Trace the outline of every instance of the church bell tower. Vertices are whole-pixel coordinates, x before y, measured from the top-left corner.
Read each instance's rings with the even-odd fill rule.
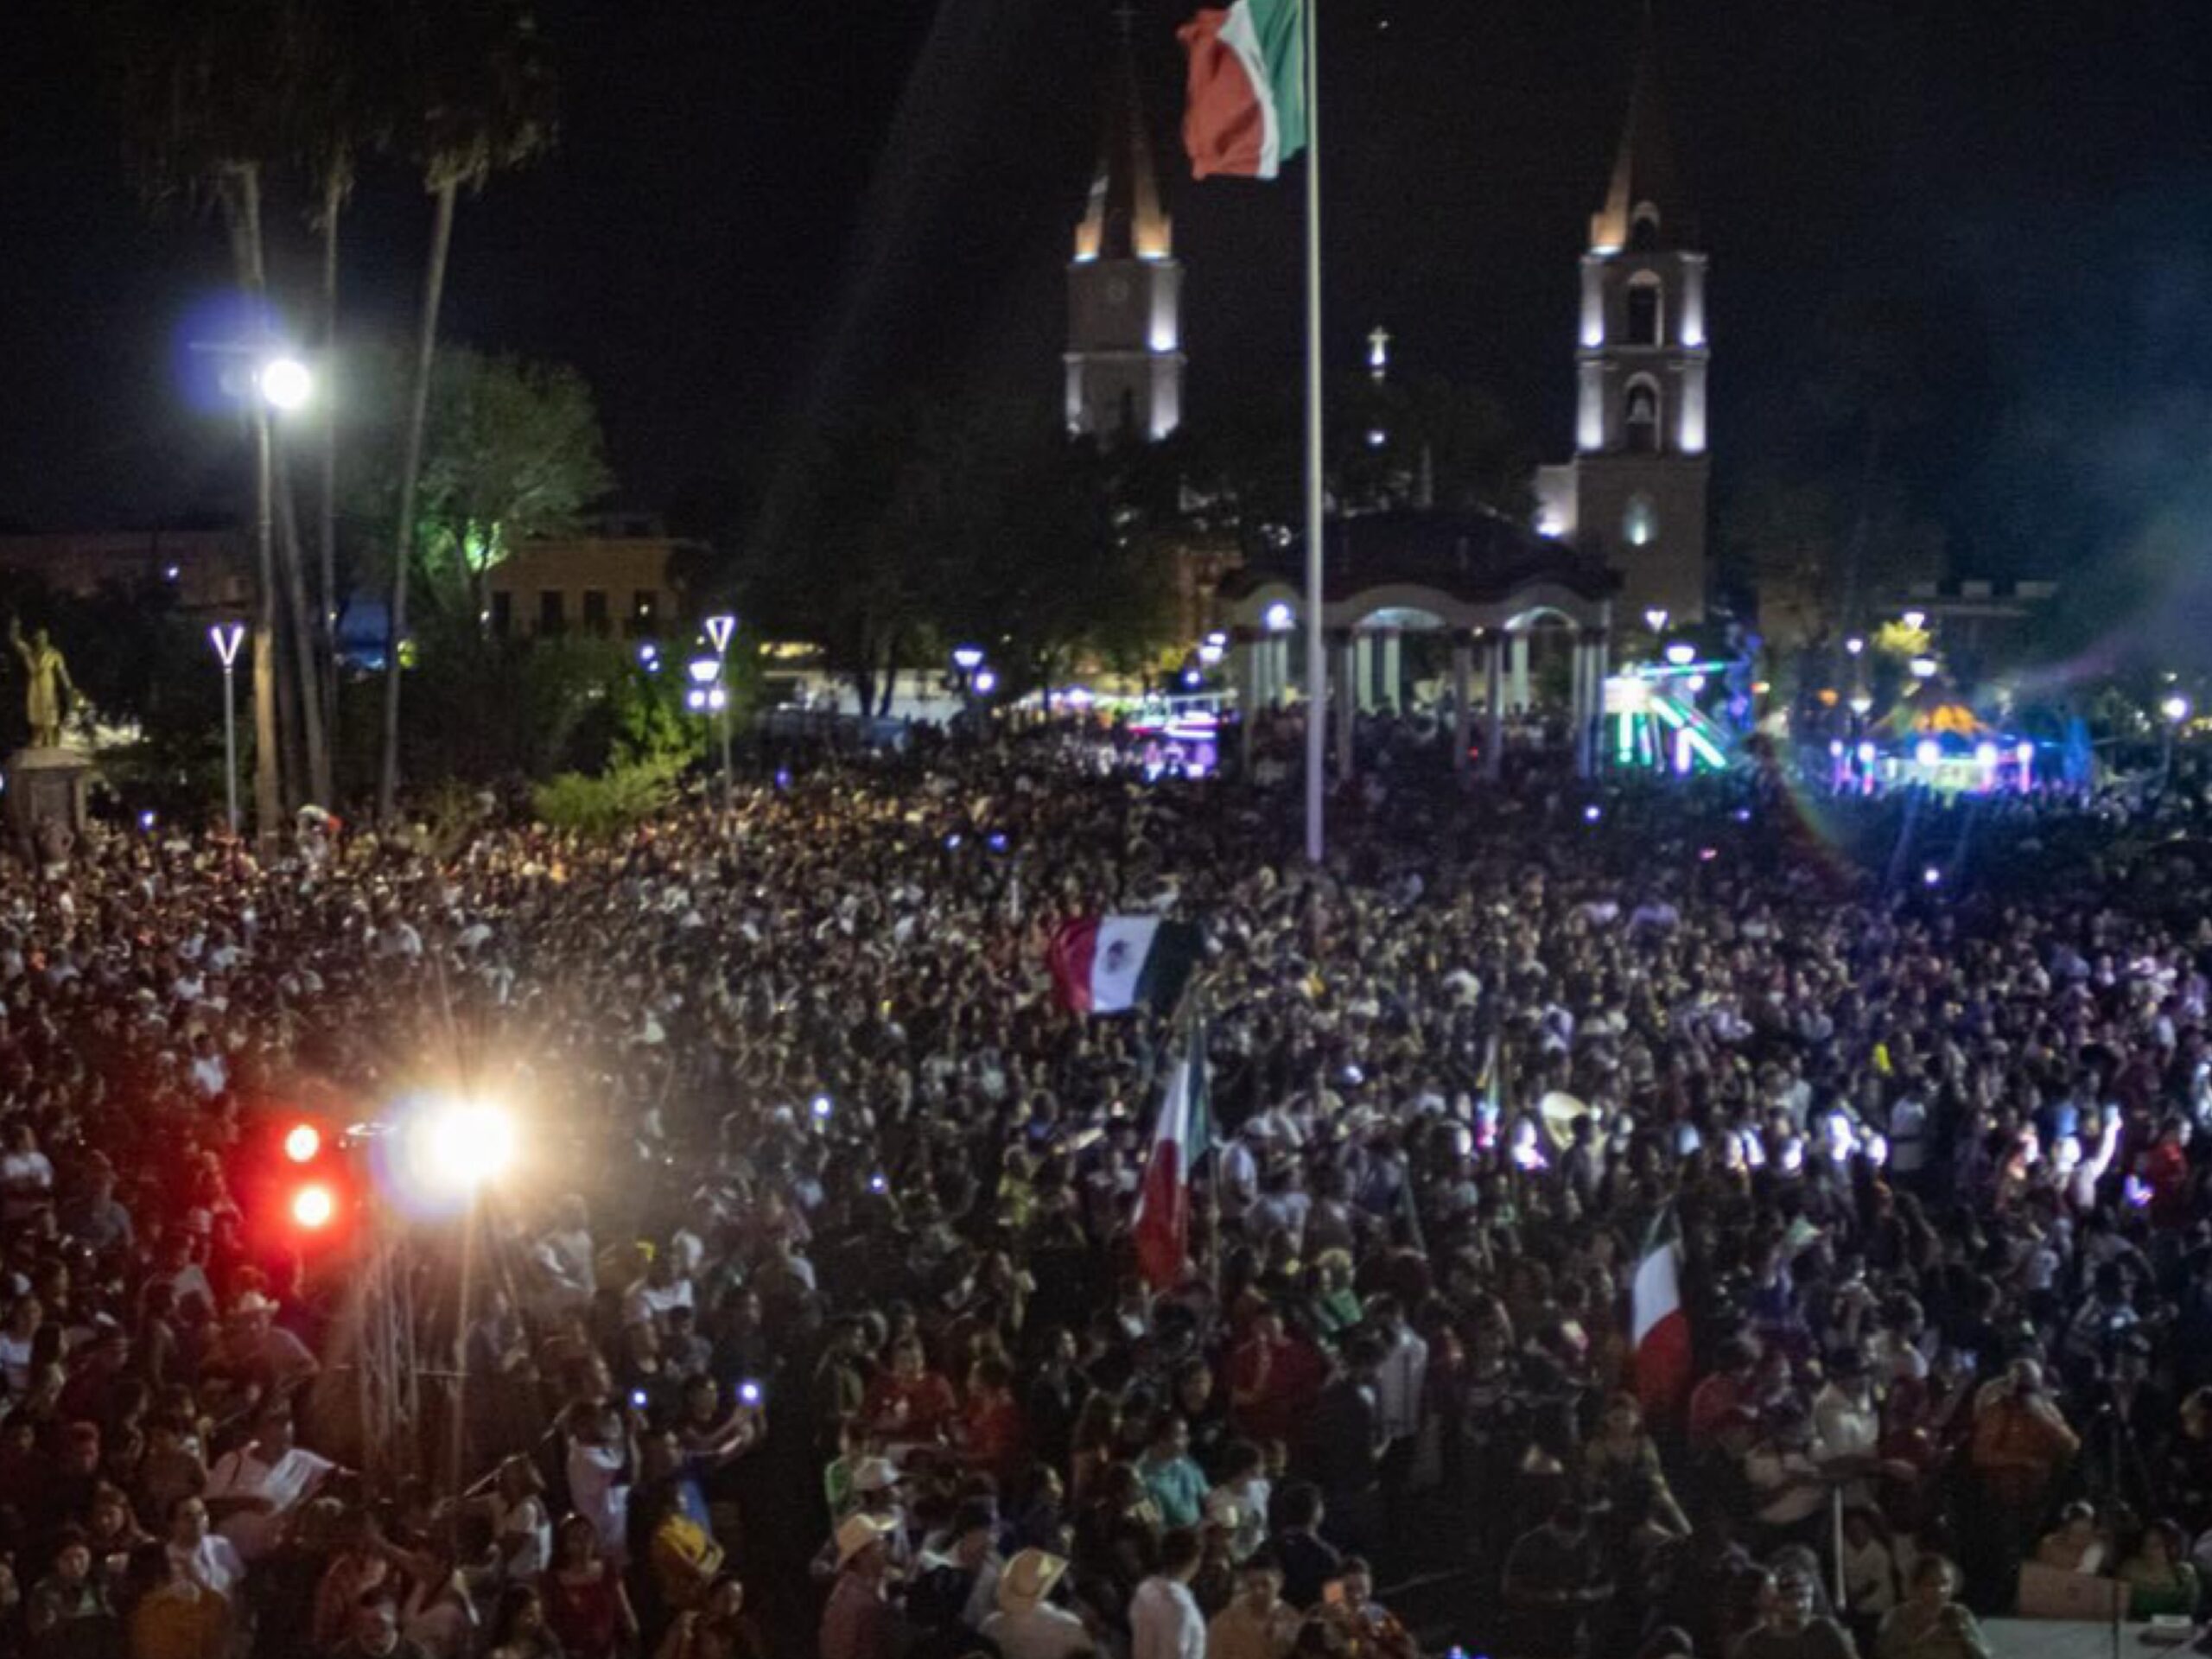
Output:
[[[1170,219],[1163,209],[1139,98],[1129,8],[1124,4],[1116,15],[1119,34],[1107,71],[1100,156],[1069,270],[1069,334],[1065,361],[1065,416],[1070,434],[1092,435],[1107,443],[1154,441],[1167,436],[1180,423],[1183,370],[1179,315],[1181,267],[1173,256]]]
[[[1703,619],[1712,578],[1707,522],[1708,456],[1707,268],[1669,143],[1652,31],[1647,18],[1624,133],[1603,205],[1592,218],[1588,249],[1581,261],[1575,457],[1567,463],[1539,469],[1539,530],[1603,555],[1625,582],[1618,604],[1631,616],[1662,608],[1676,625]]]

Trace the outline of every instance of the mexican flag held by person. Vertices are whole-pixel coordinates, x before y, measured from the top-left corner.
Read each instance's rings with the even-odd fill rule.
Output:
[[[1636,1268],[1631,1294],[1631,1342],[1637,1391],[1648,1421],[1657,1426],[1679,1424],[1688,1395],[1693,1370],[1689,1325],[1680,1296],[1679,1248],[1670,1205],[1653,1224]]]
[[[1167,1290],[1179,1282],[1189,1258],[1192,1166],[1211,1146],[1206,1082],[1206,1037],[1204,1021],[1192,1020],[1182,1053],[1171,1073],[1143,1173],[1132,1226],[1139,1272],[1157,1290]]]
[[[1079,918],[1060,925],[1050,941],[1046,956],[1057,993],[1065,1006],[1078,1013],[1117,1014],[1144,1007],[1164,1012],[1174,1008],[1202,950],[1203,936],[1197,924],[1171,921],[1150,914]]]
[[[1303,0],[1237,0],[1227,9],[1204,8],[1178,32],[1188,58],[1187,99],[1182,133],[1194,176],[1201,180],[1216,175],[1273,180],[1284,162],[1300,151],[1306,141]]]

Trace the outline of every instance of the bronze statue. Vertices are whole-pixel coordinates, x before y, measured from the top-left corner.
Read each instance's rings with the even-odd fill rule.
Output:
[[[22,662],[27,674],[26,706],[33,747],[51,748],[60,745],[63,716],[62,693],[66,691],[72,704],[81,702],[81,695],[68,675],[66,660],[44,628],[36,629],[29,642],[23,637],[18,619],[11,617],[9,626],[9,642]]]

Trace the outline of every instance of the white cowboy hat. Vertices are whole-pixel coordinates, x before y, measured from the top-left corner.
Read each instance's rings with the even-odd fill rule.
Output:
[[[856,1512],[841,1522],[836,1533],[838,1565],[841,1570],[858,1554],[896,1529],[897,1522]]]
[[[895,1464],[888,1458],[875,1456],[862,1459],[855,1469],[852,1484],[855,1492],[863,1494],[885,1491],[893,1487],[904,1478]]]
[[[1011,1612],[1030,1611],[1046,1599],[1069,1565],[1067,1560],[1033,1547],[1019,1551],[1003,1570],[995,1590],[1001,1611]]]

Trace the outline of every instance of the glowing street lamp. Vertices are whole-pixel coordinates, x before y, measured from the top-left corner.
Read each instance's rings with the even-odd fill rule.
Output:
[[[1933,678],[1938,671],[1938,663],[1931,657],[1921,656],[1913,658],[1909,664],[1910,671],[1915,678],[1924,681]]]
[[[1206,669],[1211,669],[1218,666],[1225,655],[1225,646],[1209,639],[1198,646],[1196,654],[1200,664]]]
[[[1655,607],[1645,610],[1643,618],[1650,632],[1655,635],[1662,634],[1665,630],[1671,613],[1664,607]]]
[[[210,641],[220,661],[224,683],[224,720],[226,789],[226,821],[229,832],[235,838],[240,826],[236,744],[234,666],[245,632],[243,623],[233,622],[213,624],[208,630]]]
[[[721,755],[721,790],[725,810],[730,806],[733,788],[728,724],[728,692],[721,681],[723,660],[720,654],[694,658],[686,664],[686,671],[693,685],[686,696],[686,707],[694,713],[715,715]],[[710,622],[727,619],[710,619]]]
[[[718,659],[726,659],[738,620],[731,613],[715,613],[703,619],[704,630]]]
[[[977,696],[988,697],[995,692],[998,684],[998,677],[992,669],[985,667],[976,671],[972,679],[973,690]]]
[[[1850,656],[1857,658],[1864,652],[1866,645],[1865,638],[1853,634],[1844,640],[1844,648]]]
[[[2191,703],[2187,696],[2178,692],[2167,696],[2159,705],[2159,711],[2164,717],[2162,730],[2162,753],[2159,786],[2163,791],[2171,776],[2174,743],[2177,730],[2188,721],[2191,712]]]
[[[1294,625],[1296,619],[1294,608],[1287,602],[1278,601],[1268,606],[1263,613],[1263,624],[1268,632],[1280,633],[1290,631]]]
[[[270,408],[283,413],[296,412],[311,402],[315,391],[313,377],[307,366],[296,358],[281,354],[264,360],[256,372],[256,385],[262,400]]]
[[[1914,632],[1919,632],[1923,629],[1927,621],[1927,614],[1923,610],[1911,609],[1902,613],[1901,620],[1906,628]]]
[[[1666,647],[1665,657],[1669,664],[1676,667],[1686,667],[1694,660],[1696,656],[1695,647],[1689,643],[1678,641]]]

